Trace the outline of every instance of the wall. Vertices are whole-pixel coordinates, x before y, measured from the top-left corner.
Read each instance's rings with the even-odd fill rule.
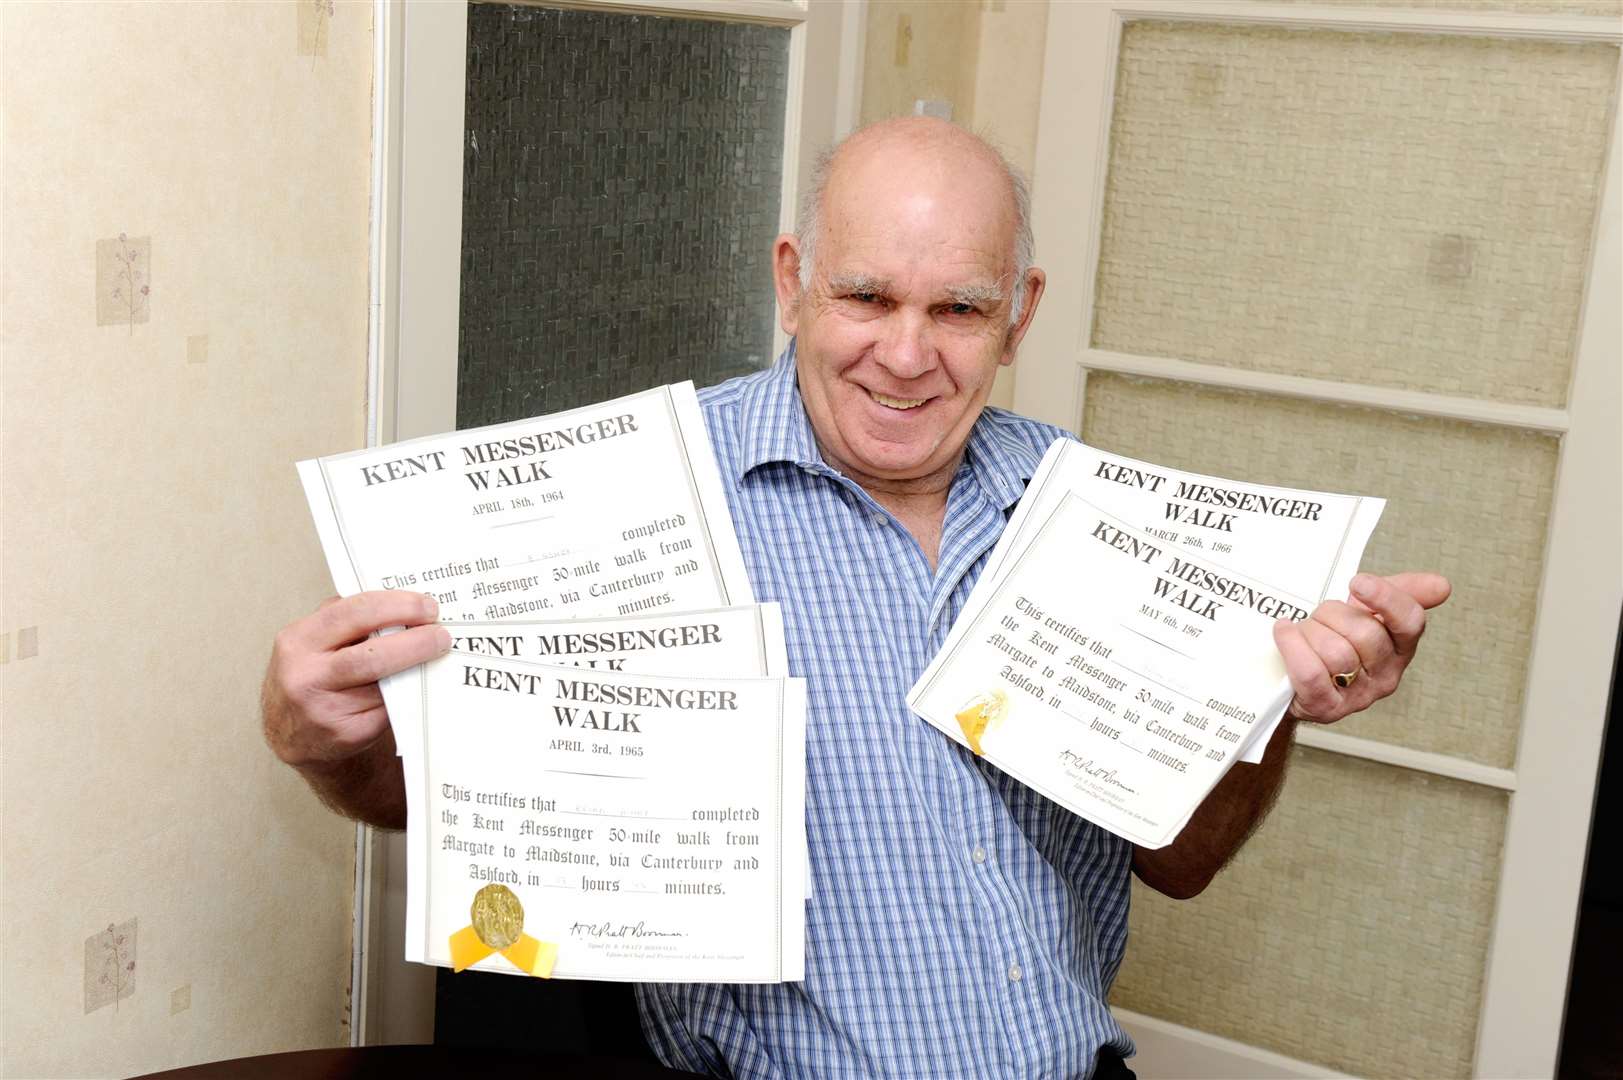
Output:
[[[952,103],[954,121],[973,127],[976,61],[979,39],[980,5],[976,3],[940,3],[935,0],[872,0],[866,29],[860,120],[864,124],[894,116],[912,114],[916,99],[943,100]]]
[[[5,891],[0,901],[0,1071],[9,1076],[122,1075],[231,1056],[346,1043],[354,829],[322,809],[262,745],[256,718],[257,684],[275,628],[313,606],[329,587],[291,463],[361,444],[366,352],[371,33],[366,4],[0,4],[4,107],[3,609],[0,620]]]

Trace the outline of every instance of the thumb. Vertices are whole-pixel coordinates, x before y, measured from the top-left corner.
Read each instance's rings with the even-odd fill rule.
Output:
[[[1440,574],[1425,572],[1405,572],[1387,576],[1385,580],[1393,586],[1409,594],[1425,609],[1435,608],[1445,602],[1451,594],[1452,586],[1449,580]]]

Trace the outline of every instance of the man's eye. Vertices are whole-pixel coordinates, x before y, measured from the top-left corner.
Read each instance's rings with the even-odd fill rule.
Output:
[[[973,305],[966,303],[956,303],[949,305],[946,309],[947,313],[955,315],[965,315],[974,314],[976,310]]]
[[[877,294],[872,292],[857,292],[850,294],[851,298],[861,303],[874,303],[878,302],[879,298]]]

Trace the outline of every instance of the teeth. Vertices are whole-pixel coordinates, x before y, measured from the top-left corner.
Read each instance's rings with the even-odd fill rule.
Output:
[[[900,399],[869,391],[872,398],[877,402],[887,407],[902,410],[908,410],[923,405],[927,399]]]

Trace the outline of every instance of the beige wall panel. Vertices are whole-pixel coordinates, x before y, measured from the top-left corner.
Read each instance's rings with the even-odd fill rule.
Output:
[[[1363,568],[1379,573],[1432,568],[1452,578],[1455,594],[1431,619],[1418,659],[1391,700],[1335,726],[1336,731],[1504,767],[1514,764],[1558,445],[1551,436],[1461,422],[1407,417],[1368,410],[1093,372],[1088,377],[1082,436],[1095,446],[1158,463],[1250,481],[1384,497],[1388,504],[1364,555]]]
[[[1110,1003],[1353,1074],[1374,1077],[1462,1077],[1470,1074],[1485,955],[1492,918],[1507,800],[1499,791],[1298,747],[1294,752],[1285,792],[1265,826],[1200,897],[1179,903],[1135,884],[1126,959]]]
[[[1618,58],[1617,47],[1479,37],[1349,33],[1186,23],[1132,22],[1125,30],[1114,114],[1093,343],[1102,349],[1536,405],[1560,405],[1567,394]]]
[[[979,22],[979,39],[974,76],[974,126],[998,145],[1014,164],[1029,175],[1034,165],[1046,43],[1049,0],[1018,0],[1012,3],[982,5]]]
[[[912,115],[916,99],[950,100],[955,121],[973,126],[979,17],[979,3],[944,3],[939,0],[871,0],[866,28],[860,120],[863,124],[895,116]]]
[[[983,4],[979,16],[978,46],[975,59],[972,127],[1002,150],[1009,160],[1029,177],[1034,166],[1049,0],[1020,0],[1014,3]],[[1004,408],[1012,408],[1014,383],[1020,373],[1018,365],[1000,370],[989,403]],[[1042,237],[1037,237],[1037,262],[1042,263]],[[1044,318],[1060,317],[1051,311]]]
[[[297,4],[3,4],[4,198],[3,632],[35,628],[35,655],[12,654],[3,669],[3,896],[0,901],[1,1072],[8,1076],[122,1075],[246,1054],[345,1042],[354,828],[325,812],[261,744],[256,717],[257,685],[274,631],[330,590],[291,463],[362,443],[366,362],[371,38],[369,6]],[[85,1012],[85,938],[133,918],[138,924],[133,995]],[[98,244],[123,234],[143,242],[141,318],[98,325]]]

